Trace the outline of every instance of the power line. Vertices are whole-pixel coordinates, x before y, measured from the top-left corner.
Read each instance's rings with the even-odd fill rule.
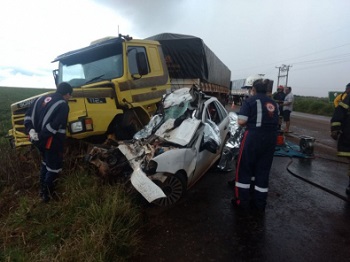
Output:
[[[281,60],[272,63],[254,66],[241,69],[236,69],[233,71],[244,71],[253,69],[258,68],[269,66],[273,65],[277,63],[282,63],[289,60],[294,60],[309,56],[316,54],[321,53],[332,50],[340,48],[346,46],[350,45],[350,43],[346,43],[346,44],[341,45],[325,49],[314,52],[307,54],[295,57],[288,58]],[[346,56],[350,55],[349,53],[345,53],[347,54],[341,54],[334,57]],[[320,61],[324,60],[325,59],[329,59],[333,57],[326,57],[328,58],[323,58],[317,59]],[[307,61],[303,61],[301,62],[296,62],[291,64],[299,64]],[[343,61],[340,61],[340,63],[343,63]],[[315,61],[317,60],[316,58]],[[312,61],[311,59],[310,61]]]

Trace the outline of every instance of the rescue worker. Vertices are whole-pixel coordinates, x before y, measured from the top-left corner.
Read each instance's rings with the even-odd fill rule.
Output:
[[[334,107],[337,107],[340,101],[344,100],[347,96],[349,92],[350,94],[350,84],[349,82],[346,86],[346,88],[344,92],[336,96],[336,97],[333,102],[334,102]]]
[[[269,179],[269,175],[273,159],[276,144],[279,118],[278,113],[279,112],[277,103],[266,95],[269,79],[263,80],[258,80],[253,83],[252,92],[253,95],[244,102],[238,114],[238,125],[246,127],[241,143],[237,164],[235,179],[235,196],[232,200],[232,204],[240,209],[247,211],[251,209],[264,212],[267,199]]]
[[[273,94],[273,98],[279,106],[279,129],[281,129],[282,122],[283,118],[283,104],[286,94],[284,92],[284,87],[281,85],[277,87],[277,92]]]
[[[350,106],[350,96],[346,96],[346,98],[342,101],[338,103],[340,104],[336,107],[331,120],[331,137],[335,140],[337,140],[337,155],[341,157],[347,157],[350,162],[350,116],[349,112]],[[346,193],[350,196],[350,163],[348,167],[349,184],[346,189]]]
[[[28,132],[30,140],[40,151],[42,159],[40,174],[40,196],[44,202],[48,202],[52,196],[54,189],[54,184],[59,172],[62,170],[63,162],[63,153],[69,107],[67,102],[71,96],[73,89],[66,81],[59,84],[55,93],[44,95],[35,100],[25,114],[24,123],[27,132]]]

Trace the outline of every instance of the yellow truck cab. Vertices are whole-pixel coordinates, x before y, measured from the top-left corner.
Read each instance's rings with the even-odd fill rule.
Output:
[[[70,112],[68,118],[67,136],[77,139],[91,141],[97,143],[105,141],[105,138],[111,135],[118,140],[130,140],[136,132],[149,122],[150,117],[155,111],[164,94],[176,89],[195,86],[203,92],[216,97],[224,104],[229,94],[231,72],[228,68],[209,48],[200,38],[187,35],[164,33],[141,40],[135,40],[128,36],[110,37],[92,42],[89,46],[60,55],[53,62],[58,62],[58,67],[54,72],[56,85],[62,82],[68,82],[73,88],[72,97],[69,101]],[[30,144],[24,130],[23,121],[25,111],[35,99],[33,97],[11,105],[13,129],[9,131],[10,140],[15,147]]]
[[[53,62],[58,62],[58,69],[53,71],[56,85],[62,82],[68,82],[73,88],[72,96],[69,102],[70,112],[68,118],[67,136],[78,139],[106,138],[106,135],[112,134],[118,139],[131,139],[134,133],[148,123],[150,117],[156,110],[156,105],[170,86],[168,73],[160,44],[156,41],[146,40],[133,40],[130,36],[120,36],[118,37],[111,37],[92,42],[90,46],[65,53],[57,57]],[[30,144],[24,131],[23,120],[25,112],[36,97],[33,97],[11,105],[13,129],[8,132],[14,146],[18,146]]]

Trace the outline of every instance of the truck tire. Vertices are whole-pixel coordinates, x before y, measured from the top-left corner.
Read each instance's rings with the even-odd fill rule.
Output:
[[[143,128],[148,122],[150,118],[144,111],[136,108],[137,109],[125,110],[123,114],[121,114],[117,115],[113,121],[110,126],[112,130],[112,132],[117,140],[128,140],[132,139],[135,133]]]

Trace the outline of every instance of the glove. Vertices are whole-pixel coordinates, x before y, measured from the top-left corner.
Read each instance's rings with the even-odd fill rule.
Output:
[[[34,129],[31,129],[29,132],[30,141],[39,141],[38,134]]]
[[[338,140],[338,139],[340,132],[341,131],[331,131],[331,136],[334,140]]]

